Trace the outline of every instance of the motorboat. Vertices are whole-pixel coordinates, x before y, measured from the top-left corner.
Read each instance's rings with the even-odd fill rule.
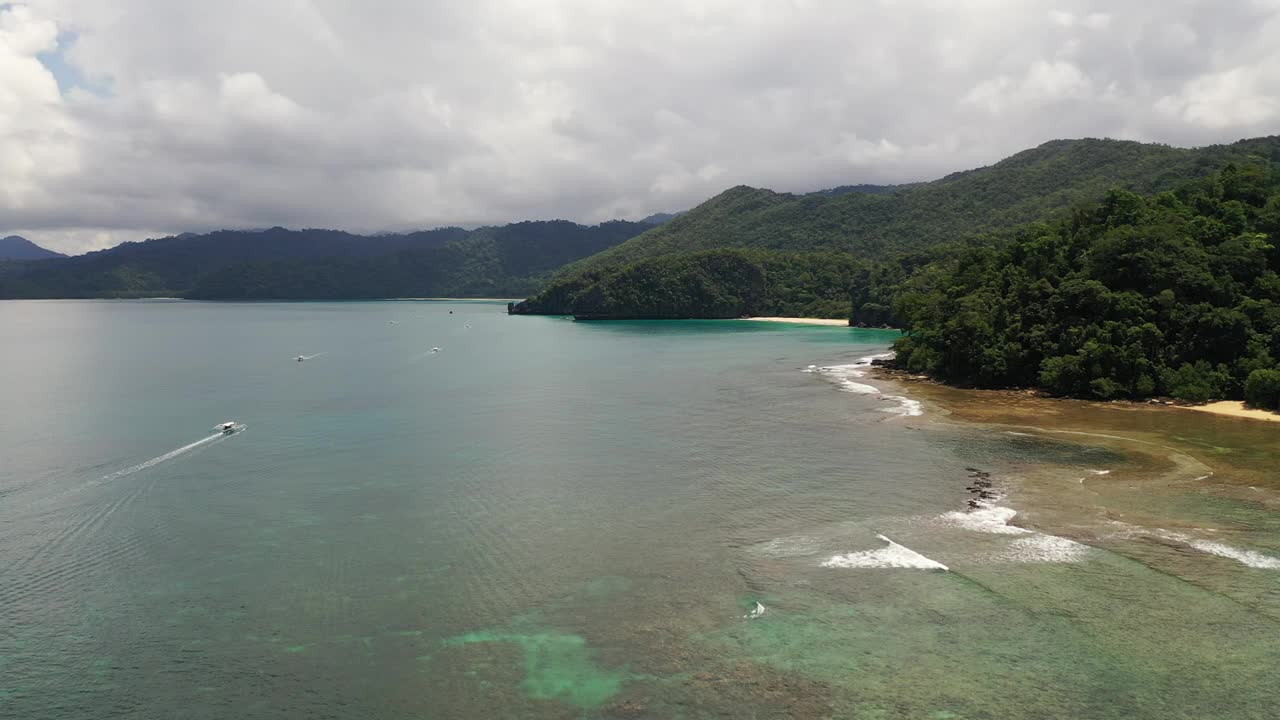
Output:
[[[440,349],[439,347],[434,347],[429,351],[433,354],[437,353],[441,350]]]
[[[307,358],[304,356],[300,355],[294,359],[298,362],[304,362]]]
[[[228,435],[237,432],[241,427],[234,421],[228,421],[218,425],[217,429],[223,433]]]

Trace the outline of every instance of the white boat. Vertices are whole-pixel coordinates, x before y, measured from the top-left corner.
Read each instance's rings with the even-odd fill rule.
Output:
[[[235,421],[227,421],[215,427],[224,434],[232,434],[238,431],[240,427]]]
[[[441,349],[437,347],[433,347],[430,352],[434,354],[434,353],[438,353],[440,350]]]
[[[304,356],[299,355],[294,359],[298,362],[302,362],[308,359]]]

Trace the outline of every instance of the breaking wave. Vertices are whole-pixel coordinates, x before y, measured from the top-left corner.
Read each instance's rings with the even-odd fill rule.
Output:
[[[1179,532],[1158,529],[1152,533],[1158,537],[1168,540],[1183,543],[1192,548],[1201,552],[1233,560],[1252,568],[1261,569],[1280,569],[1280,559],[1252,550],[1238,548],[1219,542],[1195,538]]]
[[[897,402],[897,407],[884,409],[884,412],[911,417],[923,415],[921,402],[902,396],[882,395],[880,388],[858,381],[864,377],[875,360],[893,357],[894,353],[888,352],[863,357],[852,363],[847,364],[826,366],[809,365],[802,372],[819,374],[838,386],[842,391],[864,395],[878,395],[881,399]]]
[[[1017,511],[1007,507],[991,505],[986,505],[967,512],[961,511],[954,511],[943,514],[941,518],[945,523],[971,531],[990,534],[1019,535],[1031,534],[1032,531],[1007,524],[1017,515]]]
[[[911,549],[896,543],[883,535],[877,534],[877,538],[887,543],[887,547],[875,550],[856,552],[833,556],[820,563],[821,567],[830,568],[903,568],[948,570],[947,566],[937,562]]]

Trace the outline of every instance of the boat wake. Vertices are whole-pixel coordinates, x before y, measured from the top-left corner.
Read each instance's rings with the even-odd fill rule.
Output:
[[[145,462],[104,476],[102,480],[112,480],[140,472],[198,449],[215,443],[241,431],[246,427],[243,425],[237,425],[233,433],[220,431],[209,436],[183,446]]]

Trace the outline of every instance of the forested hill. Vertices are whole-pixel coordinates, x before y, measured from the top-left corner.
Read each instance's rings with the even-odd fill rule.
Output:
[[[0,298],[55,298],[193,296],[208,298],[302,298],[387,297],[411,295],[523,295],[566,263],[609,248],[651,227],[642,223],[610,222],[588,227],[564,221],[548,221],[476,229],[447,228],[403,234],[365,236],[330,230],[300,230],[222,231],[200,235],[189,234],[122,245],[111,249],[69,258],[0,265]]]
[[[866,256],[920,249],[966,236],[1042,220],[1050,213],[1100,198],[1114,186],[1142,193],[1159,192],[1214,172],[1228,162],[1280,158],[1280,136],[1196,149],[1186,149],[1127,141],[1095,139],[1051,141],[987,167],[953,174],[935,181],[896,188],[875,187],[875,192],[814,193],[795,195],[742,186],[732,188],[676,218],[610,250],[567,267],[561,276],[667,254],[723,248],[759,248],[792,252],[843,250]]]
[[[887,318],[909,331],[896,345],[900,365],[954,383],[991,387],[1039,387],[1058,394],[1105,399],[1169,395],[1189,401],[1243,397],[1257,405],[1278,409],[1280,400],[1280,165],[1234,166],[1177,191],[1144,196],[1117,188],[1091,209],[1080,209],[1060,221],[1026,227],[1008,244],[998,247],[973,247],[945,254],[904,273],[902,264],[888,264],[859,278],[852,291],[856,318],[876,322]]]
[[[203,276],[186,296],[198,299],[324,299],[404,297],[524,297],[546,281],[553,272],[565,264],[612,247],[650,227],[642,222],[612,221],[589,227],[565,221],[519,223],[477,229],[440,245],[375,256],[240,263]]]

